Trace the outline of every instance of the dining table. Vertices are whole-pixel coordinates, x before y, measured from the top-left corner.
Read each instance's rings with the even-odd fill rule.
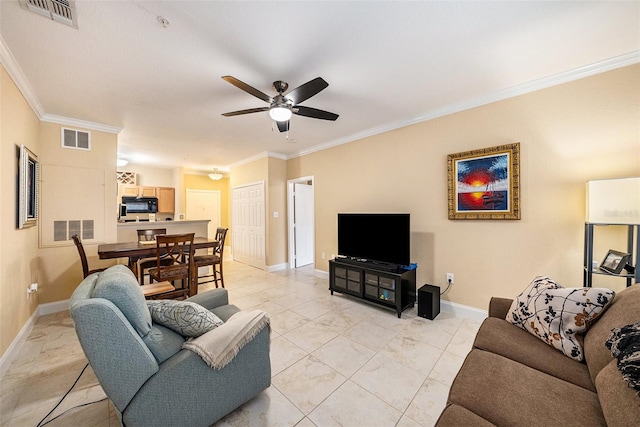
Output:
[[[128,258],[128,266],[137,279],[138,276],[138,260],[145,258],[157,257],[157,246],[155,240],[151,244],[138,241],[129,242],[107,243],[98,245],[98,253],[99,259],[107,259]],[[195,237],[193,242],[194,250],[216,248],[218,244],[217,240],[200,237]],[[194,296],[197,292],[197,272],[194,270],[190,276],[189,285],[189,296]]]

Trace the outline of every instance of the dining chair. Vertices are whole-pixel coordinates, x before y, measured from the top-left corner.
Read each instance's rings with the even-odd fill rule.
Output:
[[[155,229],[138,229],[137,232],[138,240],[142,242],[147,242],[151,241],[155,242],[156,236],[159,235],[166,234],[166,228],[159,228]],[[139,260],[138,269],[139,279],[140,285],[144,285],[145,271],[157,265],[157,261],[154,256],[153,258],[146,258]],[[170,258],[165,256],[161,263],[164,265],[169,265],[174,261]]]
[[[155,282],[172,282],[175,289],[167,292],[154,295],[154,298],[171,298],[188,297],[192,270],[191,265],[193,261],[194,247],[193,242],[195,233],[186,233],[188,234],[156,235],[156,266],[148,270],[152,284]],[[164,259],[171,259],[171,265],[163,265]],[[181,280],[181,288],[175,287],[178,280]]]
[[[88,263],[85,251],[82,243],[78,235],[74,233],[71,237],[75,244],[79,253],[80,258],[83,272],[83,277],[85,278],[91,274],[98,272],[104,271],[105,268],[96,269],[92,270],[89,270]]]
[[[218,243],[217,245],[213,250],[213,254],[201,255],[195,255],[193,259],[196,273],[200,267],[205,267],[212,266],[212,274],[196,275],[196,287],[200,284],[215,282],[216,288],[218,288],[218,282],[224,289],[223,270],[223,261],[224,244],[228,228],[217,227],[215,239]],[[208,280],[200,281],[201,278]]]

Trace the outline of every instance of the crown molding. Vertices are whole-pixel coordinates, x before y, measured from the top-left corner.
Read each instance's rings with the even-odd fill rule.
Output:
[[[411,119],[394,122],[360,132],[303,150],[289,156],[288,159],[303,156],[368,137],[448,115],[532,92],[588,77],[634,64],[640,63],[640,49],[592,64],[576,68],[502,90],[430,111]]]
[[[97,123],[55,115],[47,114],[28,81],[1,35],[0,37],[0,61],[36,115],[41,121],[54,123],[58,124],[111,133],[119,133],[122,129],[118,127]]]
[[[289,157],[281,153],[273,152],[263,152],[258,154],[231,164],[227,168],[232,168],[241,166],[245,164],[249,163],[268,157],[274,158],[282,160],[288,160]]]
[[[39,118],[44,114],[44,110],[18,64],[10,50],[8,48],[2,36],[0,34],[0,61],[3,65],[14,82],[34,112]]]
[[[40,120],[46,122],[54,123],[66,126],[79,127],[86,129],[105,132],[110,133],[118,134],[122,129],[122,128],[93,122],[76,119],[60,116],[48,114],[44,114],[44,115],[40,117]]]

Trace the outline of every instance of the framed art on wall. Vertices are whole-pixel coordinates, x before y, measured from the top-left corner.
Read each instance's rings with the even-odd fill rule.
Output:
[[[448,155],[448,216],[449,220],[466,219],[520,220],[519,143],[498,146],[452,154]]]
[[[32,152],[23,144],[20,149],[19,161],[18,186],[18,228],[23,228],[37,225],[38,213],[38,194],[39,164],[36,155]]]

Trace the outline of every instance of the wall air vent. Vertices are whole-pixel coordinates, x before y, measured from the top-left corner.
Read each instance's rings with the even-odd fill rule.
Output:
[[[86,150],[91,150],[90,138],[90,134],[89,132],[74,130],[75,129],[61,128],[61,135],[62,147],[66,148]]]
[[[77,28],[77,22],[75,16],[75,6],[73,0],[20,0],[26,8],[31,11],[39,14],[55,21]]]

